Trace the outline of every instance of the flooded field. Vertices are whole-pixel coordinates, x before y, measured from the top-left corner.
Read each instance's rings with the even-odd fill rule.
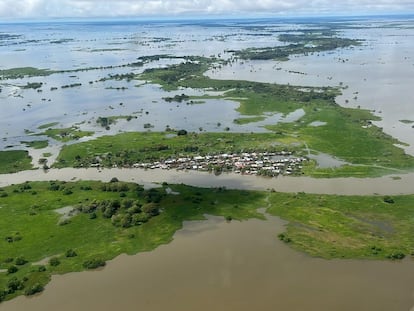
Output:
[[[207,221],[187,222],[182,230],[177,232],[172,243],[160,247],[154,251],[133,256],[119,256],[100,271],[76,273],[55,277],[40,296],[29,298],[21,297],[0,306],[3,311],[38,310],[129,310],[144,309],[149,311],[174,310],[343,310],[387,311],[392,310],[409,311],[414,304],[414,264],[409,259],[402,262],[387,262],[344,260],[323,260],[306,256],[290,249],[277,239],[276,235],[283,230],[283,222],[273,216],[266,221],[253,220],[227,223],[223,218],[209,217]]]
[[[126,131],[145,131],[144,124],[151,124],[151,130],[162,131],[168,126],[176,129],[184,128],[190,131],[221,131],[224,126],[235,132],[264,131],[263,126],[283,121],[282,115],[269,114],[264,121],[237,125],[232,121],[242,116],[235,110],[239,105],[236,101],[206,99],[203,104],[167,103],[162,98],[183,93],[202,96],[205,92],[189,89],[167,92],[154,85],[141,85],[146,81],[107,79],[113,75],[138,74],[147,68],[161,67],[182,61],[175,58],[189,55],[206,56],[216,56],[226,59],[232,56],[227,51],[255,47],[278,46],[286,44],[278,40],[278,35],[283,32],[317,27],[311,22],[287,21],[283,23],[275,21],[234,21],[152,23],[148,22],[119,22],[4,24],[1,31],[9,37],[0,41],[1,70],[19,67],[71,71],[42,76],[0,80],[0,127],[2,131],[0,147],[10,149],[23,148],[20,142],[36,139],[48,139],[52,145],[54,140],[42,136],[34,137],[27,134],[42,132],[37,127],[52,122],[58,122],[57,128],[76,126],[83,130],[94,131],[94,137]],[[258,81],[306,86],[346,86],[337,102],[343,106],[369,108],[384,120],[376,123],[387,133],[410,145],[403,146],[408,153],[414,154],[413,130],[411,125],[399,121],[412,116],[411,89],[414,61],[411,55],[414,45],[412,38],[412,20],[395,23],[391,20],[358,20],[340,24],[339,35],[362,40],[362,46],[304,55],[293,55],[289,61],[239,61],[210,70],[207,75],[214,78]],[[120,120],[107,131],[95,122],[99,116],[129,116],[133,117],[130,121]],[[167,54],[174,58],[155,60],[142,66],[128,67],[140,57]],[[26,83],[43,83],[40,89],[24,89]],[[222,113],[218,116],[214,112],[218,106]],[[78,85],[77,87],[62,88],[64,85]]]

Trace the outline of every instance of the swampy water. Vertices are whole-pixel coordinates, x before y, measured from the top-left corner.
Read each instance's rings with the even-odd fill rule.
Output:
[[[350,310],[379,311],[400,310],[409,311],[414,304],[414,263],[409,260],[401,262],[388,262],[345,260],[325,260],[309,257],[291,249],[277,239],[277,234],[283,231],[283,222],[277,218],[268,216],[268,221],[254,220],[228,223],[220,217],[208,217],[207,221],[186,222],[182,230],[175,234],[173,242],[162,246],[153,251],[132,256],[122,255],[110,262],[103,270],[55,276],[40,296],[29,298],[21,297],[1,305],[1,311],[40,310],[143,310],[150,311],[173,310],[316,310]]]

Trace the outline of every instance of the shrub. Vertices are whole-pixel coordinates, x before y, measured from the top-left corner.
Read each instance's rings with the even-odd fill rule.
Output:
[[[16,257],[15,264],[19,266],[24,265],[28,262],[24,257],[21,256],[17,258]]]
[[[38,267],[38,272],[42,272],[46,271],[46,267],[43,265],[42,265]]]
[[[77,255],[77,253],[72,249],[70,249],[66,251],[65,256],[70,258],[71,257],[76,257]]]
[[[12,274],[17,272],[18,270],[19,269],[15,266],[14,265],[10,266],[7,270],[7,274]]]
[[[401,260],[405,258],[405,254],[401,252],[397,252],[399,251],[395,252],[394,252],[388,255],[387,257],[392,260]]]
[[[17,279],[15,276],[8,281],[7,286],[9,293],[13,293],[17,290],[20,290],[24,288],[24,285],[22,281]]]
[[[44,289],[44,287],[39,283],[37,283],[25,291],[25,295],[27,296],[34,295],[34,294],[42,292]]]
[[[183,129],[182,129],[178,131],[177,134],[179,136],[183,136],[187,135],[187,131]]]
[[[278,235],[278,238],[282,241],[286,243],[290,243],[292,241],[290,237],[289,237],[284,233],[282,233]]]
[[[59,258],[55,257],[51,257],[53,258],[50,258],[49,263],[51,266],[56,266],[60,265],[60,261]]]
[[[100,259],[95,258],[93,259],[87,260],[83,263],[83,267],[87,269],[95,269],[99,267],[102,267],[106,265],[105,261],[104,261]]]
[[[383,201],[386,203],[393,204],[395,202],[393,198],[389,196],[384,196]]]

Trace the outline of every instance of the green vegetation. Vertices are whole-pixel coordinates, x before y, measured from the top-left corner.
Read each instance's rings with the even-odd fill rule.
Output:
[[[173,137],[161,132],[145,132],[123,133],[113,136],[106,136],[82,143],[68,145],[63,147],[55,165],[57,167],[87,167],[93,164],[98,164],[105,167],[111,167],[115,164],[119,166],[131,166],[136,163],[155,161],[162,159],[167,159],[171,156],[198,155],[207,155],[220,153],[264,151],[300,150],[300,148],[291,146],[289,148],[283,145],[278,145],[277,141],[283,141],[283,137],[274,133],[267,133],[263,134],[253,133],[191,133],[181,130],[176,134],[182,134]]]
[[[414,121],[410,120],[402,119],[404,120],[399,120],[400,122],[406,124],[410,124],[414,123]]]
[[[9,151],[0,151],[0,174],[10,173],[19,172],[17,171],[27,170],[32,168],[31,161],[31,157],[29,156],[27,151],[19,150],[11,150]]]
[[[245,124],[257,122],[262,121],[266,119],[264,116],[256,116],[256,117],[238,118],[233,121],[236,124]]]
[[[24,86],[21,88],[26,89],[38,89],[42,87],[43,83],[41,82],[29,82]]]
[[[91,182],[84,181],[75,183],[56,182],[31,182],[0,189],[6,196],[0,198],[0,269],[7,269],[10,273],[0,273],[0,296],[4,299],[10,299],[21,294],[29,295],[41,290],[53,274],[97,268],[104,265],[106,261],[122,253],[133,254],[142,251],[149,251],[162,244],[170,242],[174,233],[181,228],[184,220],[202,220],[205,214],[218,215],[236,220],[252,218],[263,218],[255,209],[262,203],[263,195],[255,192],[229,191],[222,189],[203,189],[180,185],[164,185],[159,188],[144,190],[140,185],[118,182],[115,178],[111,183]],[[67,219],[66,225],[60,225],[62,218]],[[172,189],[171,195],[167,188]]]
[[[95,133],[88,131],[83,131],[79,130],[79,128],[75,126],[74,126],[70,128],[65,128],[57,129],[49,128],[45,131],[35,135],[40,136],[44,135],[59,141],[66,142],[79,139],[80,138],[93,135]]]
[[[59,124],[59,122],[53,122],[45,124],[39,126],[38,129],[44,129],[51,128]]]
[[[219,91],[224,93],[220,98],[240,101],[240,106],[237,110],[242,114],[250,116],[258,120],[267,113],[273,113],[277,112],[286,115],[300,109],[305,110],[305,116],[293,122],[282,122],[275,125],[268,125],[266,128],[278,134],[277,143],[303,146],[307,146],[312,150],[329,154],[346,161],[351,164],[336,168],[322,169],[310,164],[303,170],[309,176],[321,177],[355,176],[359,177],[374,176],[410,170],[414,167],[414,158],[395,145],[402,143],[386,134],[379,128],[372,124],[371,120],[379,120],[371,112],[361,109],[344,108],[335,103],[335,98],[341,91],[337,88],[323,88],[301,87],[244,81],[210,79],[202,74],[217,61],[216,59],[198,58],[192,58],[183,63],[165,68],[150,69],[143,72],[141,78],[159,84],[166,90],[173,90],[186,87]],[[239,118],[234,121],[243,124],[249,122],[249,118]],[[323,126],[308,126],[314,121],[325,122]]]
[[[130,115],[126,116],[118,116],[102,117],[98,117],[96,122],[101,126],[109,130],[110,129],[110,125],[114,124],[118,121],[116,120],[120,120],[124,119],[128,121],[132,120],[132,118],[137,118],[136,116],[134,117]]]
[[[26,145],[28,147],[36,149],[42,149],[47,147],[48,146],[48,142],[47,140],[43,140],[41,141],[22,141],[21,143]]]
[[[289,221],[286,232],[279,235],[279,239],[287,243],[296,249],[307,252],[311,255],[326,258],[346,258],[401,259],[414,252],[414,238],[413,234],[414,222],[412,218],[414,195],[389,197],[370,196],[311,195],[303,193],[292,194],[276,193],[270,193],[268,213],[279,216]],[[393,203],[385,202],[391,199]]]
[[[233,53],[238,57],[242,59],[259,60],[288,60],[290,55],[297,54],[305,54],[334,50],[340,48],[344,48],[352,46],[357,46],[361,44],[360,40],[348,39],[349,38],[334,37],[332,33],[322,32],[324,33],[316,32],[305,32],[301,34],[283,34],[279,35],[279,40],[283,42],[290,42],[291,44],[273,47],[255,48],[249,48],[239,51],[228,51]]]
[[[20,68],[15,68],[3,70],[0,70],[0,80],[11,79],[17,79],[26,77],[41,76],[47,76],[52,74],[56,72],[46,69],[39,69],[31,67],[22,67]]]

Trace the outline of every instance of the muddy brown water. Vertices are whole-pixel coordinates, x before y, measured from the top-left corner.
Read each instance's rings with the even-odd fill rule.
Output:
[[[273,189],[282,192],[301,192],[323,194],[354,195],[371,195],[378,194],[383,195],[414,194],[414,173],[403,174],[399,171],[392,175],[375,178],[325,178],[293,177],[283,176],[275,178],[269,178],[257,176],[244,176],[232,173],[217,176],[206,172],[166,170],[157,169],[153,170],[135,169],[105,169],[99,170],[95,168],[82,169],[67,168],[63,169],[51,169],[46,173],[42,170],[23,171],[15,174],[0,174],[0,187],[22,183],[26,181],[37,181],[60,180],[65,181],[88,180],[99,180],[109,182],[113,176],[123,181],[134,182],[145,185],[165,182],[178,184],[182,183],[200,187],[216,187],[223,186],[230,189],[263,190]]]
[[[175,234],[173,242],[162,246],[153,251],[130,256],[122,255],[113,260],[102,270],[55,276],[41,295],[32,298],[20,297],[1,305],[1,311],[88,310],[141,310],[150,311],[173,310],[250,310],[335,310],[339,311],[360,310],[400,310],[409,311],[414,304],[414,264],[411,259],[400,262],[363,261],[355,260],[325,260],[309,257],[291,249],[277,239],[277,233],[283,230],[283,221],[273,216],[266,221],[254,220],[227,223],[220,217],[208,217],[207,221],[186,222],[183,229]]]

